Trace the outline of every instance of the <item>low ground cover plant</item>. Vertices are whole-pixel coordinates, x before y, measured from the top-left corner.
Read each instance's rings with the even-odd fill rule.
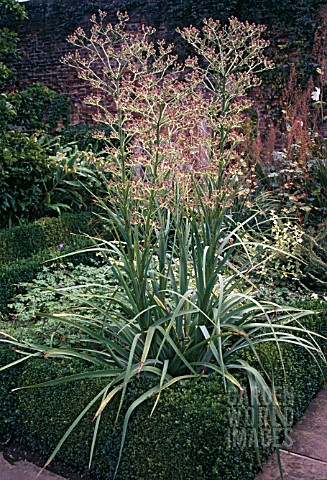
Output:
[[[260,38],[265,27],[241,22],[232,17],[225,27],[211,19],[205,21],[202,32],[192,27],[179,32],[198,54],[180,65],[171,45],[151,42],[153,30],[145,26],[137,36],[127,30],[128,16],[119,13],[116,26],[106,23],[104,12],[99,12],[99,19],[94,15],[90,36],[79,28],[69,40],[78,50],[63,61],[76,68],[81,78],[89,82],[94,91],[86,101],[97,108],[96,120],[110,129],[108,137],[99,130],[98,139],[107,138],[106,167],[108,174],[101,195],[92,195],[98,209],[97,215],[112,234],[112,240],[93,237],[94,246],[86,251],[99,253],[106,266],[108,276],[103,284],[88,280],[80,285],[82,270],[77,274],[77,284],[42,292],[38,300],[49,310],[39,316],[80,334],[71,344],[54,345],[53,335],[48,345],[44,341],[19,339],[14,334],[2,332],[1,342],[19,349],[22,356],[9,366],[17,365],[33,357],[77,358],[93,367],[85,371],[38,383],[38,387],[57,387],[73,380],[103,380],[96,393],[87,399],[86,404],[59,441],[48,461],[47,466],[86,414],[94,409],[94,434],[91,442],[90,465],[94,455],[98,435],[107,406],[115,404],[115,424],[123,417],[113,478],[118,477],[124,446],[129,436],[129,425],[139,408],[151,399],[150,417],[154,414],[163,394],[177,384],[206,381],[216,374],[224,389],[248,395],[252,411],[251,423],[254,451],[260,460],[259,424],[259,402],[263,402],[266,409],[274,445],[277,449],[280,430],[287,434],[287,424],[278,404],[273,377],[266,363],[265,344],[273,345],[277,356],[283,364],[283,344],[301,347],[316,365],[325,361],[319,342],[320,334],[305,328],[302,318],[315,312],[260,299],[251,272],[258,266],[254,257],[264,251],[282,253],[277,242],[260,242],[259,229],[249,227],[266,221],[260,219],[262,211],[255,211],[254,200],[258,185],[254,165],[249,164],[240,146],[244,139],[242,128],[247,110],[252,103],[245,94],[249,89],[260,84],[259,72],[273,67],[263,53],[268,43]],[[53,312],[53,300],[46,306],[48,295],[63,299],[64,312]],[[141,389],[128,403],[129,391],[140,380]]]

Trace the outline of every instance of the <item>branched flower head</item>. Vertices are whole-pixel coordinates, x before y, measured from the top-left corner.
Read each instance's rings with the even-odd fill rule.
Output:
[[[244,113],[252,103],[244,96],[248,89],[261,83],[257,73],[272,66],[262,53],[268,42],[260,38],[265,26],[239,22],[236,18],[231,18],[227,26],[221,26],[220,22],[210,19],[204,21],[204,26],[201,32],[192,26],[179,32],[194,48],[198,57],[189,58],[185,65],[180,65],[171,45],[162,41],[152,41],[155,29],[143,26],[138,33],[129,32],[127,26],[128,14],[118,13],[116,26],[105,21],[106,13],[100,11],[98,16],[93,16],[90,36],[80,28],[68,39],[78,50],[62,60],[76,69],[79,76],[91,85],[93,91],[85,101],[96,108],[94,119],[111,127],[110,148],[114,176],[121,170],[119,178],[125,181],[132,178],[156,185],[170,182],[185,190],[187,198],[198,189],[192,187],[193,182],[218,181],[220,191],[224,182],[235,184],[233,179],[242,177],[244,168],[241,157],[237,152],[237,147],[243,139],[240,129],[244,121]]]

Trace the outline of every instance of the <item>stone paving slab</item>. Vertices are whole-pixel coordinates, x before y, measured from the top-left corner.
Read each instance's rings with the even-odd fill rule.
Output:
[[[282,451],[281,454],[281,460],[283,468],[283,472],[284,480],[327,480],[327,463],[322,462],[295,454],[294,453]],[[281,480],[277,459],[276,455],[273,455],[269,460],[261,473],[257,476],[255,480]]]
[[[19,461],[12,464],[8,463],[4,458],[2,453],[0,453],[0,480],[34,480],[41,469],[33,464],[26,461]],[[65,480],[64,478],[46,470],[45,469],[36,480]]]
[[[289,450],[298,454],[316,459],[327,463],[327,388],[317,395],[315,399],[308,408],[305,415],[297,423],[290,434],[291,444]]]
[[[327,480],[327,389],[323,389],[311,403],[302,419],[297,422],[290,434],[290,445],[287,449],[282,445],[281,458],[283,469],[284,480]],[[276,455],[274,453],[255,480],[279,480],[281,479]]]

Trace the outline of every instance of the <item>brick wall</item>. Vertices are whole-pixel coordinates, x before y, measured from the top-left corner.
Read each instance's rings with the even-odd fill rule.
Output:
[[[28,14],[28,19],[17,23],[10,21],[10,28],[18,32],[21,41],[20,45],[21,59],[10,65],[16,72],[15,84],[11,87],[22,89],[32,83],[42,83],[58,92],[67,94],[72,100],[72,123],[89,123],[91,119],[91,108],[83,105],[83,98],[90,93],[89,86],[78,79],[74,70],[61,64],[60,59],[72,48],[65,39],[79,26],[88,29],[91,15],[101,9],[108,12],[108,20],[115,23],[117,10],[128,11],[130,18],[130,30],[138,30],[141,24],[151,25],[156,28],[159,36],[168,35],[168,41],[176,40],[175,27],[183,24],[187,25],[192,22],[191,12],[187,9],[184,0],[123,0],[30,0],[24,4]],[[197,5],[196,18],[200,19],[206,16],[210,16],[210,2],[199,3],[195,0]],[[222,0],[221,5],[227,4],[224,9],[229,11],[230,0]],[[0,18],[0,26],[4,24],[5,20]],[[168,23],[172,24],[170,28],[165,28]],[[224,18],[224,14],[220,13],[219,18]],[[231,5],[236,4],[236,0],[232,0]]]
[[[65,93],[71,97],[73,106],[72,123],[87,123],[91,121],[91,109],[83,104],[83,98],[90,93],[88,84],[78,79],[74,70],[61,64],[60,60],[71,48],[66,39],[79,25],[88,30],[91,15],[101,9],[107,11],[109,21],[115,22],[117,10],[127,10],[131,19],[130,24],[131,30],[138,30],[141,23],[156,26],[159,36],[168,34],[169,40],[174,40],[174,29],[177,25],[201,23],[201,18],[213,15],[217,18],[225,19],[232,14],[242,19],[247,18],[251,21],[260,21],[269,25],[270,38],[279,53],[278,44],[284,42],[285,31],[289,37],[292,27],[298,33],[296,20],[291,16],[282,28],[274,21],[279,18],[280,13],[277,7],[275,17],[268,7],[271,2],[262,0],[262,12],[252,6],[252,0],[217,0],[208,1],[164,0],[30,0],[24,4],[29,18],[15,25],[11,20],[9,27],[17,31],[21,40],[21,59],[12,65],[17,74],[15,87],[23,88],[32,83],[40,82],[60,93]],[[281,62],[298,63],[303,51],[290,41],[291,52]],[[306,17],[317,20],[317,11],[309,6]],[[310,45],[312,34],[308,31],[304,36],[304,44]],[[191,4],[196,7],[194,12],[185,7]],[[4,18],[0,19],[0,26],[6,23]],[[316,9],[323,2],[316,0]],[[179,45],[182,54],[185,50],[184,46]],[[274,31],[275,22],[278,30]],[[285,49],[280,51],[285,55]]]
[[[20,46],[21,58],[13,64],[13,68],[16,72],[16,79],[13,87],[21,89],[32,83],[42,83],[60,93],[67,94],[72,100],[72,123],[89,123],[91,119],[91,109],[83,104],[83,98],[90,93],[87,83],[78,79],[75,70],[60,63],[60,59],[72,48],[66,40],[67,36],[73,32],[77,26],[81,26],[87,30],[89,26],[89,20],[92,14],[97,12],[99,8],[109,12],[108,19],[114,23],[116,16],[117,2],[113,0],[32,0],[25,4],[29,19],[16,24],[11,22],[10,27],[17,31],[21,40]],[[133,16],[133,22],[130,27],[136,29],[145,20],[142,14],[135,12]]]

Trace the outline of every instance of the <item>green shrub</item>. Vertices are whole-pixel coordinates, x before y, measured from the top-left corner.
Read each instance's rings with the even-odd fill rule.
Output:
[[[89,242],[82,240],[71,246],[66,246],[64,252],[51,250],[43,252],[32,257],[33,258],[22,259],[0,268],[0,318],[5,316],[12,311],[8,304],[13,301],[14,297],[18,295],[26,292],[26,288],[23,284],[31,283],[42,269],[44,262],[51,260],[56,261],[56,257],[62,253],[68,254],[74,252],[78,248],[89,247]],[[86,264],[84,265],[94,264],[96,254],[88,253],[70,256],[70,263],[75,266],[81,263]]]
[[[84,407],[84,401],[91,401],[95,391],[100,390],[104,385],[102,379],[92,382],[83,380],[79,382],[62,385],[55,389],[58,396],[54,394],[53,388],[45,388],[35,389],[18,392],[19,402],[20,433],[30,448],[40,450],[47,454],[51,452],[74,419]],[[36,383],[41,380],[50,380],[62,375],[70,375],[84,371],[86,366],[79,361],[67,359],[57,361],[37,359],[27,364],[19,380],[19,386]],[[95,413],[94,408],[84,419],[68,440],[60,456],[64,460],[73,464],[80,470],[86,469],[92,438],[92,417]],[[23,412],[36,410],[43,416],[43,421],[34,419],[34,415],[24,415]],[[114,412],[111,412],[111,421],[109,427],[109,420],[106,431],[110,439]],[[47,406],[43,411],[40,404],[46,402]]]
[[[94,235],[98,229],[96,223],[92,218],[91,214],[85,213],[79,214],[64,214],[58,218],[45,217],[25,226],[16,227],[0,231],[0,264],[13,262],[20,258],[27,258],[51,247],[59,246],[61,244],[68,245],[72,245],[76,244],[76,234],[85,234]]]
[[[46,209],[61,213],[62,211],[77,212],[90,210],[94,209],[95,201],[94,194],[99,195],[105,191],[107,182],[111,175],[107,170],[108,158],[96,153],[97,147],[91,149],[87,147],[86,151],[80,151],[77,145],[64,144],[62,147],[58,142],[55,150],[50,158],[51,162],[51,177],[46,186],[47,190],[45,205]],[[55,139],[60,142],[60,136]]]
[[[153,403],[140,409],[131,421],[128,439],[118,477],[121,480],[143,480],[172,478],[190,480],[194,478],[205,480],[221,478],[228,479],[252,479],[257,469],[256,455],[251,442],[251,427],[249,419],[249,405],[234,391],[224,392],[222,379],[213,377],[197,384],[188,382],[165,393],[153,417],[149,419],[149,413]],[[13,394],[18,397],[17,422],[21,434],[30,448],[34,448],[48,454],[56,445],[72,421],[84,407],[86,401],[91,401],[96,391],[100,391],[104,384],[103,379],[90,382],[83,381],[57,386],[55,396],[51,387],[23,391]],[[114,471],[120,444],[121,424],[114,430],[115,414],[118,402],[114,402],[110,408],[103,414],[91,478],[111,479]],[[49,360],[35,359],[21,368],[21,373],[15,386],[35,384],[41,380],[51,380],[61,375],[77,374],[86,367],[81,362],[70,360]],[[92,438],[92,417],[96,411],[94,407],[70,436],[60,454],[62,459],[71,463],[82,472],[86,469]],[[151,385],[151,379],[143,378],[129,389],[128,402],[136,398],[145,387]],[[235,428],[239,428],[243,434],[242,439],[236,440]],[[34,411],[36,415],[26,414]]]
[[[120,470],[119,479],[149,480],[170,478],[172,480],[213,480],[222,479],[226,480],[253,479],[258,470],[258,466],[254,447],[251,423],[251,409],[247,400],[246,391],[242,402],[238,393],[225,393],[220,379],[214,378],[197,384],[191,382],[163,394],[151,420],[137,411],[129,427],[129,440]],[[324,378],[315,361],[303,348],[280,344],[286,373],[285,378],[276,345],[264,344],[258,350],[262,357],[271,362],[270,374],[275,383],[278,399],[290,426],[299,419],[314,396],[324,386]],[[268,422],[268,412],[262,403],[259,416],[260,420],[259,438],[263,444],[261,454],[263,461],[270,452],[273,440]],[[310,317],[302,322],[304,326],[320,333],[327,320],[325,309],[325,316]],[[103,456],[111,454],[109,445]],[[326,341],[323,349],[327,353]]]
[[[98,230],[102,230],[101,224],[92,220],[91,214],[65,214],[60,218],[44,218],[25,226],[0,231],[0,313],[4,315],[8,313],[8,304],[15,295],[24,291],[18,284],[31,282],[42,267],[43,262],[64,254],[72,252],[78,249],[90,246],[90,240],[78,234],[96,235]],[[89,263],[90,259],[96,257],[91,252],[70,257],[70,261],[75,265],[79,263]]]
[[[39,144],[35,135],[30,136],[20,132],[8,131],[2,135],[0,141],[0,195],[1,199],[0,210],[0,227],[10,226],[23,219],[26,221],[36,218],[41,207],[45,193],[45,182],[49,179],[48,156],[46,150]]]
[[[9,124],[11,120],[14,116],[15,112],[13,105],[10,103],[9,99],[10,100],[9,96],[3,93],[0,96],[0,131],[2,136],[3,132],[7,129],[8,122]],[[1,76],[1,71],[0,74]]]
[[[2,18],[4,14],[6,18],[0,29],[0,77],[2,89],[6,81],[13,75],[13,71],[7,66],[7,62],[20,56],[17,48],[19,39],[17,33],[8,28],[7,25],[14,21],[21,20],[27,17],[24,6],[14,0],[1,0],[0,5],[0,13]]]
[[[131,417],[125,449],[117,478],[121,480],[152,480],[156,479],[187,480],[226,480],[253,479],[258,469],[251,423],[251,410],[246,392],[242,395],[230,389],[225,393],[222,379],[214,375],[197,383],[187,381],[164,392],[152,417],[149,416],[154,400],[138,408]],[[18,401],[15,423],[30,448],[38,449],[48,454],[55,446],[71,423],[85,406],[105,384],[105,380],[96,379],[91,381],[83,380],[51,387],[31,389],[11,394]],[[262,355],[269,356],[279,401],[290,424],[297,420],[313,397],[323,385],[323,379],[315,362],[306,351],[282,344],[286,376],[279,361],[276,346],[269,344],[260,348]],[[116,465],[121,433],[121,422],[114,428],[117,400],[104,412],[101,421],[91,478],[111,479]],[[16,381],[16,386],[29,385],[84,371],[86,367],[82,362],[70,359],[35,359],[21,366],[19,377],[11,380],[11,386]],[[94,425],[92,418],[96,409],[95,405],[70,436],[61,450],[60,458],[73,464],[82,472],[86,470]],[[272,436],[267,423],[268,416],[265,407],[261,404],[259,437],[262,443],[261,453],[264,460],[270,452],[272,445]],[[151,378],[141,375],[140,380],[135,380],[128,389],[125,411],[130,403],[152,384]],[[304,324],[309,328],[319,329],[325,324],[326,318],[312,316]],[[7,381],[1,376],[1,382]]]
[[[224,392],[222,380],[213,376],[200,383],[187,382],[164,393],[153,416],[148,417],[152,404],[138,409],[130,421],[127,444],[118,476],[119,480],[149,480],[170,478],[174,480],[216,480],[222,478],[226,480],[253,479],[258,469],[257,460],[254,448],[250,416],[251,412],[245,395],[241,402],[237,392]],[[53,387],[28,390],[17,393],[19,408],[16,423],[30,448],[38,449],[48,454],[53,449],[73,420],[93,397],[104,385],[103,379],[90,382],[84,381]],[[311,362],[301,354],[287,356],[286,364],[288,369],[293,359],[297,364],[288,373],[288,380],[285,389],[281,389],[281,403],[292,421],[298,418],[321,386],[321,378]],[[120,444],[121,425],[113,430],[115,411],[118,404],[114,404],[104,412],[97,442],[98,448],[94,460],[92,478],[112,479]],[[84,366],[79,362],[71,360],[45,360],[37,359],[26,365],[15,386],[31,384],[82,371]],[[92,418],[95,412],[94,407],[70,436],[60,454],[61,459],[72,463],[83,472],[86,468],[92,437]],[[262,422],[259,434],[266,445],[260,450],[264,460],[271,450],[272,435],[265,422],[267,417],[264,407],[260,416]],[[130,387],[129,400],[134,399],[150,380],[142,379]],[[308,373],[313,380],[308,382]],[[279,371],[279,380],[283,375]]]
[[[126,448],[118,476],[120,480],[143,480],[172,478],[190,480],[194,478],[206,480],[221,478],[227,479],[252,478],[257,469],[256,455],[253,448],[240,448],[239,442],[232,443],[234,433],[230,430],[235,425],[251,434],[246,402],[238,402],[236,392],[225,393],[221,379],[213,377],[198,384],[187,382],[182,386],[177,387],[164,395],[153,417],[149,418],[150,409],[153,404],[139,410],[131,421]],[[30,447],[44,449],[47,453],[54,448],[72,421],[83,408],[85,400],[90,402],[95,393],[104,386],[103,380],[90,383],[84,381],[60,386],[54,395],[51,388],[30,390],[19,394],[19,410],[22,416],[21,431]],[[113,429],[117,405],[115,401],[102,417],[92,473],[92,478],[111,479],[115,468],[120,445],[121,425]],[[84,419],[68,440],[59,456],[64,460],[70,462],[83,471],[87,464],[92,438],[92,417],[95,412],[95,407]],[[58,365],[61,373],[67,374],[79,371],[74,363],[50,361],[44,366],[44,360],[35,360],[31,366],[25,370],[20,380],[24,384],[32,384],[44,379],[54,379],[58,374]],[[128,396],[130,401],[136,398],[145,387],[151,384],[151,379],[142,379],[130,388]],[[36,419],[29,415],[22,414],[27,411],[39,411]],[[231,398],[237,405],[230,405]],[[218,476],[223,469],[224,477]]]
[[[70,143],[76,143],[79,150],[83,151],[91,147],[93,152],[99,151],[104,149],[107,145],[104,139],[98,140],[93,135],[100,131],[105,131],[108,136],[109,131],[108,127],[105,125],[90,126],[83,124],[78,124],[76,125],[71,125],[67,127],[62,131],[60,135],[62,143],[66,145]]]
[[[42,84],[33,84],[24,90],[13,92],[10,96],[10,102],[14,107],[16,114],[11,122],[15,127],[24,128],[29,131],[52,129],[56,128],[59,122],[64,125],[68,125],[70,114],[70,99],[63,94],[59,94]]]
[[[87,189],[93,192],[102,187],[102,173],[105,173],[106,160],[97,156],[91,152],[80,152],[76,147],[67,146],[63,147],[59,145],[59,137],[51,138],[34,134],[29,134],[16,131],[6,131],[0,138],[0,195],[2,199],[0,206],[0,228],[4,228],[33,221],[54,212],[78,212],[93,208],[94,204],[93,196]],[[0,111],[4,104],[0,102]]]
[[[29,323],[37,321],[42,325],[44,331],[44,321],[47,325],[59,322],[44,318],[36,317],[36,312],[43,312],[49,314],[65,311],[69,311],[75,313],[82,313],[83,308],[87,308],[91,298],[92,304],[96,304],[101,308],[105,308],[108,300],[103,294],[110,290],[114,290],[117,286],[117,282],[110,274],[107,265],[101,265],[98,256],[96,261],[91,255],[87,263],[75,265],[70,261],[60,260],[60,263],[54,262],[43,266],[31,283],[24,285],[24,293],[16,295],[9,306],[15,318],[15,323],[21,323],[28,329],[30,328]],[[75,289],[74,300],[71,294],[66,295],[66,289]],[[73,330],[62,325],[63,332],[68,332]],[[75,257],[75,259],[81,261],[80,256]],[[92,317],[92,311],[90,311],[88,316]],[[76,286],[78,286],[78,291],[75,290]]]
[[[258,468],[250,417],[251,410],[244,395],[241,400],[239,393],[229,389],[226,393],[221,379],[214,377],[200,383],[187,382],[182,386],[176,387],[164,395],[152,418],[147,417],[148,412],[143,408],[141,413],[137,413],[131,421],[129,439],[118,476],[120,480],[127,478],[136,480],[173,479],[190,480],[194,478],[198,480],[235,479],[253,479]],[[110,454],[109,445],[106,445],[105,456]],[[265,458],[270,450],[270,445],[266,452],[261,451]],[[272,440],[271,431],[269,433],[270,443]]]
[[[24,282],[30,282],[35,276],[40,268],[41,262],[47,258],[43,255],[39,255],[28,259],[21,260],[4,267],[0,268],[0,308],[1,316],[6,314],[8,311],[8,302],[13,298],[15,294],[19,292],[18,284]]]
[[[18,396],[10,392],[15,386],[16,388],[21,368],[18,364],[16,367],[7,369],[1,372],[0,383],[0,397],[1,401],[0,424],[0,439],[4,439],[7,435],[11,436],[16,429],[16,421],[18,417],[17,407],[18,405]],[[1,346],[0,351],[0,367],[17,360],[17,354],[10,348]]]

